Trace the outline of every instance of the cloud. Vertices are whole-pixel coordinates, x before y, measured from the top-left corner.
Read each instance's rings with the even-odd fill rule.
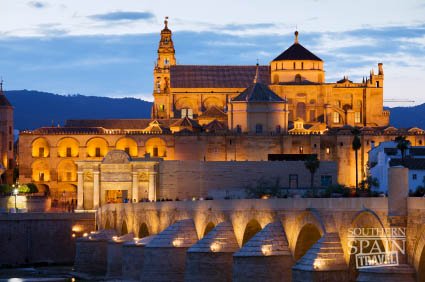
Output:
[[[47,5],[45,3],[37,1],[31,1],[27,3],[30,7],[34,8],[39,9],[45,8]]]
[[[154,14],[150,12],[137,12],[115,11],[117,12],[112,12],[103,14],[99,14],[90,16],[88,17],[95,20],[106,21],[128,21],[147,20],[151,20],[155,18]]]

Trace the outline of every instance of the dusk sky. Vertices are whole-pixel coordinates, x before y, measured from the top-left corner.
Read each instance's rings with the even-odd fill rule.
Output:
[[[61,94],[77,94],[116,97],[135,97],[152,101],[152,76],[157,47],[164,17],[169,16],[169,26],[173,33],[177,62],[181,64],[199,64],[254,65],[257,59],[263,64],[267,64],[293,43],[293,33],[296,28],[300,31],[300,43],[325,61],[326,81],[333,82],[348,74],[350,80],[359,81],[374,68],[376,73],[378,61],[384,64],[385,82],[384,99],[412,99],[416,104],[425,103],[425,93],[423,85],[425,78],[425,1],[404,0],[370,1],[311,0],[299,1],[249,1],[245,0],[231,1],[209,1],[77,0],[32,1],[0,0],[0,74],[3,78],[5,90],[31,89]],[[389,102],[388,106],[400,105]],[[403,102],[403,106],[414,105]]]

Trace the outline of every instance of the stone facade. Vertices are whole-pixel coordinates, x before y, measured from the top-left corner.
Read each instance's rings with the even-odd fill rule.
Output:
[[[3,92],[3,82],[1,79],[0,84],[0,183],[7,183],[12,184],[13,180],[13,168],[15,167],[14,144],[14,122],[13,115],[14,111],[13,107],[6,97]]]

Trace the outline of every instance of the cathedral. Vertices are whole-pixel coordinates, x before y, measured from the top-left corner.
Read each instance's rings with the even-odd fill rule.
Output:
[[[303,155],[316,155],[322,163],[331,162],[336,164],[334,182],[354,187],[356,167],[352,143],[353,137],[352,130],[355,126],[360,129],[361,148],[358,152],[359,159],[357,170],[362,180],[367,174],[368,151],[375,144],[393,139],[399,135],[406,135],[412,145],[424,145],[424,131],[418,128],[398,129],[389,125],[389,112],[383,109],[384,72],[382,63],[361,82],[354,82],[345,77],[336,82],[326,82],[324,61],[303,46],[297,30],[291,45],[267,65],[178,65],[172,35],[167,18],[160,34],[157,60],[154,67],[153,88],[154,101],[150,119],[68,120],[63,127],[44,127],[20,133],[19,146],[20,183],[35,182],[41,190],[49,191],[54,198],[66,197],[74,199],[88,207],[95,207],[112,199],[124,191],[134,202],[144,198],[155,200],[159,195],[163,198],[171,197],[172,189],[165,188],[167,179],[161,178],[169,162],[175,162],[175,169],[185,170],[186,179],[211,163],[225,171],[231,169],[231,164],[240,166],[240,171],[247,171],[242,167],[244,163],[259,167],[271,160],[301,160]],[[299,187],[298,181],[307,175],[290,174],[285,176],[282,185],[288,187]],[[330,175],[322,175],[322,179],[329,179]],[[179,178],[176,182],[188,181]]]

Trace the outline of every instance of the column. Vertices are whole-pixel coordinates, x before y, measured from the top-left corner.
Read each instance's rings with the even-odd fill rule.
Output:
[[[151,171],[149,173],[149,180],[148,193],[148,197],[149,201],[156,201],[157,197],[156,192],[156,176],[157,172]]]
[[[96,209],[99,207],[99,173],[100,175],[99,171],[93,171],[93,184],[94,189],[93,196],[93,208]]]
[[[138,172],[132,172],[132,196],[133,202],[138,202],[139,198],[138,191]]]
[[[77,174],[78,179],[77,194],[77,209],[80,210],[84,209],[83,205],[83,201],[84,197],[83,194],[83,184],[84,186],[83,177],[83,173],[82,171],[78,171]]]

